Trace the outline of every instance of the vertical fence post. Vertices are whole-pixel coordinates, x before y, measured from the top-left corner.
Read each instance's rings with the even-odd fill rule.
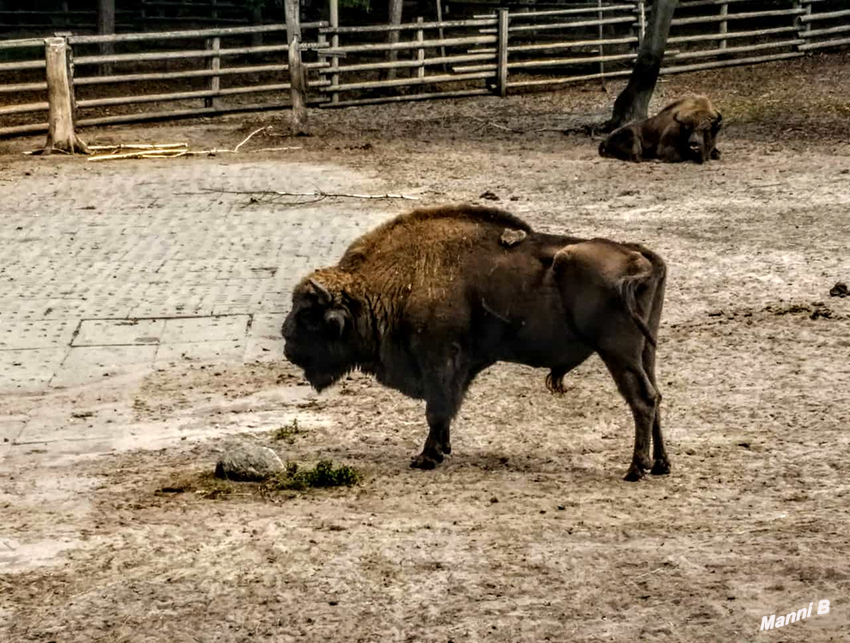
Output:
[[[306,85],[301,56],[301,49],[300,4],[299,0],[285,0],[285,14],[287,31],[288,53],[292,107],[292,134],[297,135],[306,134],[307,117],[306,102]]]
[[[644,0],[637,0],[635,8],[635,21],[632,26],[633,31],[633,35],[638,41],[632,45],[632,51],[636,59],[645,36],[646,28],[645,5]]]
[[[726,20],[722,20],[719,24],[719,33],[723,35],[727,34],[728,30],[728,23]],[[720,7],[720,16],[724,17],[728,15],[728,4],[723,3]],[[725,38],[720,40],[720,49],[727,49],[727,41]]]
[[[251,7],[250,16],[250,22],[252,26],[259,26],[263,24],[262,4],[258,3]],[[251,38],[251,46],[262,46],[263,42],[263,35],[260,31],[256,33],[252,33]],[[300,39],[300,33],[299,35],[299,41]]]
[[[328,56],[323,53],[323,48],[328,46],[328,40],[327,35],[323,33],[319,33],[317,37],[317,41],[320,48],[317,50],[317,59],[320,64],[327,65]],[[325,72],[325,67],[320,67],[318,73],[324,80],[323,76]]]
[[[812,4],[807,0],[795,0],[794,4],[795,8],[804,10],[804,14],[797,14],[794,18],[794,25],[797,30],[797,37],[800,39],[804,39],[808,42],[809,38],[811,37],[809,33],[811,29],[811,22],[807,21],[805,22],[801,21],[802,15],[810,16],[812,13]],[[799,45],[795,48],[799,51]]]
[[[599,54],[600,58],[599,65],[600,69],[601,83],[603,90],[607,92],[605,81],[605,68],[603,59],[604,55],[604,46],[603,44],[604,34],[602,21],[604,16],[602,9],[602,0],[597,0],[598,14],[598,18],[600,22],[598,26],[599,48]]]
[[[399,26],[402,20],[403,6],[403,0],[389,0],[389,15],[388,17],[390,26]],[[391,30],[388,34],[388,43],[391,45],[399,43],[400,39],[400,30]],[[390,49],[387,53],[387,61],[395,63],[398,59],[398,49]],[[386,79],[395,79],[397,70],[393,67],[387,70]]]
[[[339,26],[339,21],[338,0],[329,0],[329,20],[330,26],[334,31],[331,37],[331,48],[336,49],[339,45],[339,34],[335,31]],[[339,56],[333,55],[331,61],[331,86],[335,87],[339,85],[339,74],[336,73],[339,67]],[[331,95],[331,104],[339,103],[339,92],[334,91]]]
[[[73,154],[77,152],[88,154],[88,146],[75,134],[75,106],[71,66],[71,51],[66,38],[60,37],[45,38],[46,77],[48,89],[49,116],[48,135],[43,153],[48,154],[54,149]]]
[[[498,32],[497,55],[498,59],[497,66],[498,73],[497,84],[497,90],[501,98],[505,97],[507,93],[508,61],[509,19],[509,13],[507,9],[498,9]]]
[[[99,0],[98,5],[97,31],[99,35],[115,35],[115,0]],[[101,43],[99,47],[101,55],[106,56],[114,54],[114,43],[106,42],[108,43]],[[111,63],[102,63],[99,67],[99,71],[100,75],[108,75],[112,72],[112,67]]]
[[[215,52],[208,60],[208,69],[219,72],[221,64],[220,51],[221,47],[220,42],[220,37],[214,37],[206,40],[206,49]],[[217,93],[220,89],[220,76],[216,74],[210,77],[209,90]],[[204,99],[206,108],[218,107],[220,102],[218,96],[212,96]]]
[[[631,45],[630,48],[633,52],[636,55],[639,50],[643,36],[642,32],[643,24],[643,0],[636,0],[634,10],[634,21],[631,25],[631,31],[632,37],[636,39],[637,43]]]
[[[420,47],[417,51],[417,58],[419,65],[417,68],[417,78],[425,78],[425,49]],[[416,40],[419,44],[424,42],[424,32],[421,28],[416,31]],[[415,21],[419,24],[423,23],[423,17],[417,17]]]
[[[638,41],[639,39],[637,50],[641,45],[645,37],[646,29],[646,25],[645,4],[644,0],[638,0]]]
[[[437,22],[442,23],[443,22],[442,9],[442,0],[436,0],[436,6]],[[442,25],[438,30],[439,37],[440,41],[444,39],[444,31]],[[445,46],[440,46],[440,56],[445,59],[446,53]],[[448,64],[444,62],[442,66],[444,71],[448,71]]]

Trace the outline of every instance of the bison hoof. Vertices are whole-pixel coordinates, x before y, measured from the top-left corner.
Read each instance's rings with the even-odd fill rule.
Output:
[[[411,462],[411,467],[426,470],[434,469],[439,464],[443,461],[443,455],[439,453],[432,453],[428,454],[422,453],[413,458]]]
[[[670,473],[670,462],[665,458],[656,460],[653,465],[651,470],[651,474],[656,475],[666,475]]]
[[[442,447],[442,452],[446,455],[447,455],[451,454],[452,450],[451,445],[448,443],[444,443]]]
[[[644,476],[644,470],[640,467],[634,464],[632,464],[624,478],[625,481],[634,482],[641,480]]]

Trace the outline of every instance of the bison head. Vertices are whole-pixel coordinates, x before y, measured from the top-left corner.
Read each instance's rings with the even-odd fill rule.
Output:
[[[714,157],[717,136],[721,127],[722,117],[719,112],[712,108],[708,109],[683,110],[679,113],[674,115],[674,119],[682,126],[681,136],[687,150],[687,158],[698,163],[703,163]]]
[[[285,341],[284,354],[287,359],[304,370],[305,377],[318,392],[335,383],[355,367],[357,354],[356,331],[354,321],[354,301],[341,290],[335,293],[333,287],[322,282],[317,275],[300,282],[293,293],[292,308],[283,325],[282,332]]]

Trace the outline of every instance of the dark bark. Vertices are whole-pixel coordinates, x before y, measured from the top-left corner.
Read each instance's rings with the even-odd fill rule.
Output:
[[[674,12],[678,4],[678,0],[655,0],[646,33],[638,52],[638,57],[626,88],[621,92],[615,102],[612,117],[602,127],[603,131],[611,131],[634,120],[642,120],[648,118],[648,106],[656,85],[664,55]]]

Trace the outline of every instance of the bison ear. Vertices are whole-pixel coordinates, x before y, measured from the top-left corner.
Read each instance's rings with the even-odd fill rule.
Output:
[[[715,133],[716,132],[720,130],[722,125],[722,115],[718,112],[715,119],[712,124],[712,129]]]
[[[332,300],[330,292],[321,282],[314,278],[310,278],[308,282],[317,298],[320,304],[330,304]]]
[[[334,332],[337,338],[341,338],[344,332],[347,321],[347,316],[343,310],[334,309],[328,311],[325,315],[325,320],[328,325]]]

